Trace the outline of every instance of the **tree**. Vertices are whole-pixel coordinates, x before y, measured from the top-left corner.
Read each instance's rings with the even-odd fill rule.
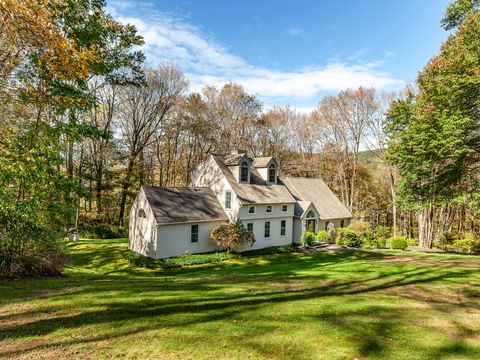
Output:
[[[142,86],[131,86],[124,88],[121,95],[122,99],[120,103],[119,118],[123,141],[127,148],[127,166],[122,185],[118,224],[123,225],[127,197],[131,184],[134,167],[138,158],[146,148],[154,143],[156,135],[164,134],[164,124],[187,87],[187,82],[183,74],[170,64],[162,64],[158,70],[146,70],[146,84]]]

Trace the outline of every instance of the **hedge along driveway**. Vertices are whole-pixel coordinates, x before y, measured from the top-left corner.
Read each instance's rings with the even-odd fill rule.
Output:
[[[137,268],[123,258],[126,240],[107,241],[92,240],[71,244],[72,264],[64,278],[0,282],[0,357],[61,358],[105,358],[116,357],[139,358],[285,358],[289,359],[336,358],[415,358],[419,359],[460,358],[480,359],[480,271],[479,257],[394,251],[376,252],[313,252],[309,254],[282,254],[233,259],[225,262],[171,270]]]

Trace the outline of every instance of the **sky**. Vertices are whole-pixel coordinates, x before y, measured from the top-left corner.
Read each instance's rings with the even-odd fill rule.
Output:
[[[108,4],[109,12],[121,22],[135,25],[146,42],[141,48],[146,55],[147,66],[156,67],[163,62],[172,62],[189,78],[189,91],[200,91],[206,85],[221,86],[229,81],[239,83],[250,93],[255,94],[263,103],[265,108],[288,105],[302,111],[311,111],[323,96],[335,94],[342,90],[366,86],[388,91],[403,89],[406,83],[414,81],[418,73],[430,58],[436,54],[449,34],[440,27],[440,20],[449,1],[445,0],[275,0],[207,0],[119,1],[109,0]]]

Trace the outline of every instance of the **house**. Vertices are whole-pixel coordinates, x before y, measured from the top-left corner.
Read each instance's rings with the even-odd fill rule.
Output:
[[[210,231],[223,222],[241,220],[247,229],[254,234],[256,241],[252,248],[246,245],[242,250],[259,249],[272,246],[280,246],[298,242],[302,234],[309,229],[315,231],[326,228],[331,224],[336,227],[347,226],[353,217],[350,213],[322,180],[290,177],[280,178],[278,173],[279,167],[277,161],[272,157],[250,158],[245,152],[239,151],[225,156],[213,154],[192,171],[192,182],[190,187],[166,187],[142,186],[131,208],[129,219],[129,249],[146,256],[158,259],[190,253],[200,253],[216,251],[215,245],[210,241]]]

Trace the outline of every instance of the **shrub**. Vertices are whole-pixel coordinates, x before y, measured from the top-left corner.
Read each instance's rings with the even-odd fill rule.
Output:
[[[149,268],[156,268],[169,269],[187,266],[203,264],[228,260],[239,257],[239,255],[227,252],[221,252],[201,254],[194,254],[155,260],[136,253],[132,251],[128,250],[123,252],[123,256],[130,262],[137,266]]]
[[[101,224],[97,225],[86,225],[79,227],[79,234],[81,238],[94,239],[112,239],[124,237],[127,235],[126,230],[113,226],[105,224]]]
[[[385,248],[386,244],[386,239],[381,237],[364,237],[362,243],[362,247],[368,249],[380,249]]]
[[[48,276],[59,276],[68,259],[64,249],[65,243],[62,239],[61,234],[53,230],[48,226],[37,223],[36,214],[31,214],[27,211],[11,208],[6,211],[0,211],[0,278],[10,279],[14,278]],[[7,210],[5,207],[1,210]]]
[[[299,252],[299,248],[297,246],[293,245],[290,245],[286,246],[277,246],[254,250],[250,250],[242,252],[241,256],[247,256],[245,257],[252,256],[262,255],[281,254],[292,253]]]
[[[448,250],[463,253],[476,254],[480,254],[480,239],[477,239],[472,236],[468,236],[466,237],[458,240],[454,240],[452,244],[447,247]]]
[[[391,238],[390,241],[390,245],[392,249],[398,249],[403,250],[408,246],[407,239],[404,237],[399,237],[395,238]]]
[[[407,241],[407,245],[410,246],[418,246],[419,244],[419,240],[416,238],[408,238]]]
[[[375,229],[375,233],[377,238],[382,238],[386,239],[390,237],[391,235],[391,231],[389,227],[383,226],[377,226]]]
[[[315,233],[310,231],[308,231],[304,233],[301,238],[301,242],[306,245],[311,246],[314,244],[317,238]]]
[[[321,230],[317,232],[316,236],[316,240],[319,241],[323,242],[327,242],[329,241],[329,237],[328,232],[324,230]]]
[[[210,237],[217,247],[222,250],[233,251],[239,251],[245,243],[251,246],[255,243],[255,238],[253,234],[248,231],[240,220],[238,220],[234,223],[225,223],[220,225],[212,230]]]
[[[346,228],[354,232],[358,235],[363,235],[370,227],[369,223],[368,222],[360,221],[356,221],[352,223]]]
[[[352,230],[348,229],[342,229],[341,233],[340,231],[341,237],[341,244],[342,244],[349,247],[361,247],[362,245],[362,240],[357,234],[357,233]]]

